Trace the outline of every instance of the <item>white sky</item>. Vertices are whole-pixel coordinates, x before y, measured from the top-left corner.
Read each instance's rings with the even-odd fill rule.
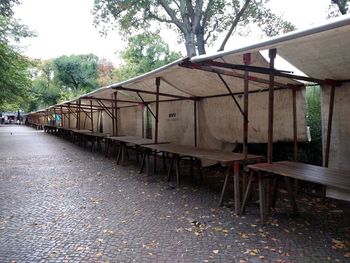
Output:
[[[98,30],[92,25],[93,19],[91,12],[93,4],[93,0],[22,0],[22,4],[15,8],[15,17],[20,19],[33,30],[37,31],[38,37],[23,41],[22,44],[25,48],[24,54],[30,57],[43,59],[54,58],[63,55],[94,53],[101,58],[106,58],[117,65],[120,61],[118,52],[125,48],[125,44],[115,31],[108,34],[107,38],[99,36]],[[283,15],[284,19],[290,21],[299,29],[320,23],[326,19],[328,7],[331,0],[271,0],[269,6],[277,13]],[[185,55],[185,49],[183,44],[177,44],[175,40],[176,36],[171,36],[172,33],[163,33],[164,40],[168,42],[172,50],[181,51]],[[254,38],[239,39],[235,38],[235,45],[230,42],[226,45],[226,50],[247,44],[257,40],[255,36]],[[208,49],[208,53],[212,53],[219,48],[220,40],[213,47]]]

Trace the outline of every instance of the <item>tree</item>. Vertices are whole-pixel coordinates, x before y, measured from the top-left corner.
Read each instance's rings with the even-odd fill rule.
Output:
[[[98,64],[99,80],[99,85],[101,86],[105,86],[111,84],[113,81],[113,72],[115,69],[115,68],[112,62],[107,60],[107,59],[104,58],[100,60]]]
[[[0,15],[6,17],[11,17],[13,16],[13,12],[12,8],[20,3],[19,0],[0,0]]]
[[[56,82],[67,92],[72,92],[75,97],[79,95],[90,91],[98,87],[98,57],[92,54],[87,55],[80,55],[62,56],[57,58],[53,60],[54,68],[54,77]]]
[[[349,11],[349,0],[331,0],[330,11],[329,17],[335,17],[340,15],[344,15],[348,13]]]
[[[19,42],[20,39],[24,37],[29,37],[35,35],[26,26],[21,24],[16,20],[12,18],[13,13],[12,8],[19,1],[4,0],[0,0],[0,108],[9,110],[12,107],[17,107],[11,110],[18,110],[18,105],[22,103],[27,94],[30,83],[29,67],[31,66],[31,62],[20,54],[18,47],[13,44]]]
[[[62,91],[58,85],[54,81],[54,72],[53,63],[51,60],[41,61],[36,61],[35,66],[31,71],[32,73],[32,84],[27,101],[26,110],[31,111],[37,110],[39,108],[43,108],[51,105],[56,104],[61,100],[61,95]]]
[[[115,20],[122,31],[127,35],[136,30],[143,30],[150,27],[152,23],[165,24],[178,32],[180,37],[184,40],[188,56],[193,56],[197,54],[206,54],[205,46],[216,40],[219,34],[227,31],[226,36],[219,50],[223,50],[228,39],[234,31],[242,27],[246,27],[252,23],[256,24],[268,35],[275,35],[279,33],[294,30],[294,26],[284,20],[280,17],[272,13],[271,10],[264,5],[269,0],[176,0],[172,1],[166,0],[95,0],[93,11],[95,17],[94,24],[101,27],[101,32],[106,33],[110,24]]]
[[[119,81],[131,78],[138,75],[145,73],[160,67],[174,61],[182,56],[180,53],[170,51],[168,44],[164,42],[158,34],[145,33],[143,34],[139,34],[129,39],[128,48],[121,54],[125,64],[114,71],[115,79],[113,80]]]

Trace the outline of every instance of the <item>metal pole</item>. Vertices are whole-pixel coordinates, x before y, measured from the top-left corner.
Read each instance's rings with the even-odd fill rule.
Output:
[[[273,126],[274,106],[274,71],[272,70],[270,71],[269,82],[269,98],[268,119],[268,144],[267,159],[268,163],[272,163],[273,155]],[[276,49],[270,49],[269,51],[270,65],[270,69],[274,69],[274,62],[276,55]]]
[[[196,148],[197,146],[197,100],[194,100],[194,144]]]
[[[249,72],[245,69],[244,76],[244,104],[243,108],[244,108],[243,128],[243,150],[244,158],[246,159],[248,155],[248,109],[249,103],[248,105],[249,85]],[[249,65],[251,62],[251,53],[247,53],[243,55],[243,60],[245,65]]]
[[[111,101],[112,108],[111,111],[112,115],[111,113],[112,125],[112,133],[114,137],[115,135],[115,108],[114,110],[115,105],[115,101]]]
[[[91,128],[92,134],[94,132],[94,128],[93,115],[93,107],[92,103],[93,103],[91,99],[90,101],[90,107],[91,121]]]
[[[114,93],[115,107],[115,135],[118,136],[118,115],[117,117],[118,111],[118,102],[117,97],[118,93],[116,92]]]
[[[328,121],[327,134],[326,144],[325,157],[324,166],[327,167],[329,166],[329,160],[330,146],[331,138],[332,122],[333,116],[334,102],[335,90],[335,86],[331,86],[330,100],[329,109]]]
[[[145,126],[144,128],[145,124],[144,117],[145,113],[144,108],[144,104],[142,104],[142,138],[146,137],[144,136],[145,130]]]
[[[156,110],[155,127],[155,135],[154,142],[157,143],[158,141],[158,128],[159,112],[159,93],[160,81],[160,77],[157,77],[156,80]]]
[[[70,130],[71,124],[71,117],[70,112],[71,112],[70,108],[70,104],[68,104],[68,127]]]
[[[294,161],[297,161],[298,153],[298,149],[297,132],[297,117],[296,100],[296,88],[294,88],[292,89],[293,95],[293,129],[294,147]]]
[[[64,127],[64,123],[63,112],[63,108],[64,107],[60,106],[61,116],[61,127]]]

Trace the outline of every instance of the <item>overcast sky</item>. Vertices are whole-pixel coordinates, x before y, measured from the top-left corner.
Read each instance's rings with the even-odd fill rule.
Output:
[[[22,41],[25,48],[25,54],[33,58],[39,58],[44,59],[53,58],[63,55],[94,53],[101,58],[106,58],[115,64],[119,63],[119,52],[125,48],[125,44],[118,35],[117,31],[108,33],[107,38],[99,36],[98,30],[93,27],[93,18],[91,11],[94,0],[22,0],[22,4],[15,8],[15,16],[38,33],[38,37]],[[305,28],[311,25],[316,25],[326,20],[328,7],[331,0],[270,0],[270,7],[277,13],[283,15],[284,19],[290,21],[299,29]],[[174,41],[175,37],[165,37],[165,40],[170,39],[169,44],[172,50],[181,50],[185,53],[184,44],[179,45]],[[240,45],[251,42],[253,40],[248,38],[240,41]],[[208,50],[208,53],[214,52],[218,47],[220,43],[218,42],[214,47]],[[233,47],[233,43],[228,43],[225,49],[229,49]]]

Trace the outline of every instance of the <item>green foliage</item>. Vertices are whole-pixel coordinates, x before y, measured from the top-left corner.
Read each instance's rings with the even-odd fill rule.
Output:
[[[114,26],[114,21],[118,25],[124,35],[127,36],[136,32],[143,32],[156,22],[159,25],[163,23],[177,32],[181,40],[185,40],[188,57],[194,55],[196,51],[200,54],[205,53],[205,45],[212,43],[216,40],[219,34],[227,31],[228,36],[232,35],[236,28],[246,30],[249,24],[256,24],[267,34],[271,36],[287,31],[294,30],[292,25],[273,13],[265,4],[269,0],[199,0],[195,1],[181,0],[174,1],[162,0],[142,0],[138,1],[130,0],[94,0],[94,6],[93,13],[95,17],[94,23],[105,34],[108,30]]]
[[[22,56],[6,43],[0,41],[0,108],[6,107],[7,109],[11,105],[17,105],[26,97],[28,90],[30,86],[30,77],[28,69],[30,65],[30,63],[27,59]],[[16,110],[19,108],[14,108],[10,110]]]
[[[307,122],[311,132],[311,136],[312,140],[309,144],[309,157],[313,162],[317,164],[322,165],[322,132],[321,109],[321,101],[320,96],[321,90],[319,86],[315,87],[309,87],[306,89],[307,109],[308,114],[307,117]]]
[[[11,17],[13,15],[13,11],[12,8],[20,3],[19,0],[0,0],[0,16],[7,17]]]
[[[65,89],[65,91],[69,92],[71,91],[74,95],[78,95],[82,93],[88,92],[98,87],[98,57],[92,54],[86,55],[80,55],[62,56],[53,60],[54,70],[54,75],[55,81]]]
[[[130,38],[129,41],[128,48],[122,53],[122,57],[126,64],[122,66],[115,70],[115,80],[120,81],[134,77],[150,71],[172,62],[180,58],[181,58],[181,54],[176,52],[169,51],[169,46],[163,41],[159,35],[148,33],[140,34]]]
[[[331,3],[329,9],[329,17],[336,17],[338,16],[347,14],[349,11],[349,6],[350,0],[331,0]]]
[[[20,54],[18,47],[10,43],[19,42],[20,39],[26,37],[34,36],[34,33],[29,30],[26,26],[21,24],[12,17],[13,13],[12,9],[14,5],[18,4],[20,1],[0,0],[0,111],[17,111],[24,103],[24,101],[28,95],[30,84],[30,76],[29,69],[31,66],[31,62]]]

